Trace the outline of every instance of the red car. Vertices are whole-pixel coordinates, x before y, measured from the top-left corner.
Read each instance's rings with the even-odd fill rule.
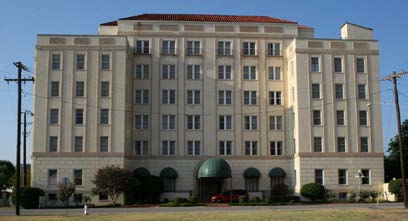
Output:
[[[231,200],[234,202],[238,202],[240,196],[245,196],[245,200],[248,200],[249,198],[247,191],[243,190],[229,190],[219,194],[217,194],[211,197],[211,202],[215,202],[219,203],[224,202],[230,202]]]

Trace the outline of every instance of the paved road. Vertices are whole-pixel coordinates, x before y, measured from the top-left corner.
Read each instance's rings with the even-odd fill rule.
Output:
[[[171,207],[173,208],[165,207],[146,207],[124,208],[89,208],[89,214],[103,214],[126,213],[163,213],[186,212],[223,212],[246,211],[280,211],[303,210],[336,210],[369,209],[403,208],[403,203],[382,203],[377,206],[376,204],[332,204],[310,205],[281,206],[243,206],[245,207],[237,206],[215,207]],[[73,215],[78,214],[78,215],[83,213],[83,209],[30,209],[32,210],[21,209],[21,215],[63,215],[68,214]],[[11,208],[0,208],[0,215],[15,215],[15,210]]]

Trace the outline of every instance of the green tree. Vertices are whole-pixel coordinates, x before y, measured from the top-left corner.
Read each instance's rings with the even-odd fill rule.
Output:
[[[384,169],[385,181],[387,182],[393,179],[394,178],[401,178],[400,156],[399,145],[398,137],[397,135],[392,139],[390,140],[387,151],[389,156],[385,156],[384,161]],[[407,146],[408,148],[408,120],[404,120],[402,124],[401,125],[401,131],[402,141],[403,147],[405,151],[406,152],[408,151]],[[407,168],[408,166],[408,162],[405,160],[406,168]],[[405,159],[406,159],[406,153],[405,154]],[[407,169],[406,170],[405,168],[406,172],[408,172]]]
[[[12,183],[12,178],[16,171],[14,165],[9,161],[0,160],[0,190],[2,191],[12,186],[13,182]]]
[[[91,191],[95,194],[107,194],[111,200],[114,206],[115,205],[120,195],[127,189],[127,183],[131,173],[127,170],[118,166],[114,166],[112,165],[98,170],[94,178],[95,179],[91,181],[97,186]]]
[[[76,189],[75,183],[71,182],[65,183],[59,182],[57,185],[57,193],[58,199],[62,201],[62,202],[66,202],[66,205],[68,208],[69,204],[69,199],[75,191]]]
[[[324,186],[320,184],[316,183],[310,183],[303,185],[301,188],[301,195],[306,198],[308,198],[313,201],[325,199],[325,194],[326,192]]]

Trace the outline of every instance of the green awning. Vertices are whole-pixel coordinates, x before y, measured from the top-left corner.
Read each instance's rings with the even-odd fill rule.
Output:
[[[201,165],[198,171],[197,178],[227,178],[231,177],[231,169],[229,165],[224,159],[216,158],[209,158]]]
[[[271,169],[269,173],[269,177],[285,177],[286,175],[285,171],[281,168],[280,167],[276,167],[272,169]]]
[[[142,167],[138,167],[140,168],[136,168],[133,172],[133,176],[136,177],[147,177],[152,175],[150,173],[146,168]]]
[[[178,177],[177,173],[174,169],[170,167],[167,167],[163,169],[160,173],[160,177],[167,178],[174,178],[174,179]]]
[[[247,168],[244,172],[243,176],[246,177],[256,177],[256,178],[261,176],[261,175],[258,169],[253,167],[249,167],[251,168]]]

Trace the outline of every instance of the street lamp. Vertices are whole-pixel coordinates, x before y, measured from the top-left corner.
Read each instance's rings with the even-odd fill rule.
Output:
[[[354,177],[357,178],[359,180],[358,187],[358,195],[356,195],[356,202],[358,202],[360,198],[361,190],[362,177],[363,179],[364,177],[364,176],[361,170],[358,170],[357,173],[358,174]]]

